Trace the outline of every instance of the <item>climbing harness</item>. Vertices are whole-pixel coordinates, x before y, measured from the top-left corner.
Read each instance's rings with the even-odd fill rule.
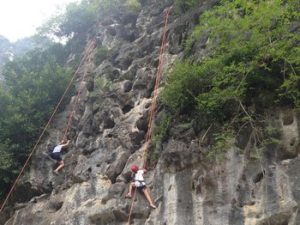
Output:
[[[167,33],[168,21],[170,13],[172,7],[171,7],[166,10],[165,17],[164,26],[162,34],[162,38],[159,56],[159,63],[156,74],[156,79],[154,89],[153,97],[150,108],[149,112],[148,123],[148,128],[147,132],[145,136],[145,148],[143,156],[143,168],[147,168],[147,158],[149,142],[150,141],[152,137],[154,118],[156,110],[157,104],[158,90],[163,70],[164,58],[164,54],[166,49],[167,43]],[[136,195],[136,187],[134,190],[134,194],[132,198],[132,201],[129,213],[127,225],[131,225],[131,220],[132,212]]]
[[[53,119],[58,109],[70,88],[80,68],[86,60],[96,46],[96,41],[92,40],[88,46],[87,49],[78,66],[67,86],[63,94],[55,107],[53,112],[50,117],[50,118],[44,127],[43,130],[35,144],[32,150],[24,164],[19,174],[15,180],[0,209],[0,213],[2,212],[5,206],[13,192],[18,182],[25,170],[28,164],[44,135],[49,126]],[[84,73],[83,77],[82,77],[80,86],[75,102],[76,105],[78,102],[79,96],[81,92],[81,90],[83,86],[82,84],[84,80],[86,73]],[[64,133],[63,139],[64,139],[69,128],[67,127],[71,125],[71,119],[73,115],[73,110],[71,114],[69,118],[66,129]],[[75,109],[75,105],[73,105],[73,109],[74,111]]]

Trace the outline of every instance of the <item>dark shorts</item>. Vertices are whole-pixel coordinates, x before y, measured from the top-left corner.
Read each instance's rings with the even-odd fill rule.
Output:
[[[146,185],[142,186],[137,187],[138,190],[142,190],[147,187],[146,186]]]
[[[142,189],[146,188],[146,186],[145,182],[137,181],[134,182],[136,188],[139,190],[144,190]]]
[[[59,162],[62,161],[61,153],[59,152],[57,152],[53,153],[53,151],[50,155],[52,159],[53,159]]]

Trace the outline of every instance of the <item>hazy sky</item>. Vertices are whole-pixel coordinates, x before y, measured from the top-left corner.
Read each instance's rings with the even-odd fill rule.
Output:
[[[78,0],[0,0],[0,35],[4,36],[12,42],[14,42],[19,39],[33,35],[35,33],[35,29],[45,22],[49,17],[59,10],[63,10],[66,4],[72,2],[78,2]]]

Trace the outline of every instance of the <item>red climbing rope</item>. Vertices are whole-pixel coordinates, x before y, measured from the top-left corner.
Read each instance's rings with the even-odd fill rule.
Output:
[[[135,200],[136,194],[136,190],[134,187],[133,191],[132,202],[130,207],[128,219],[128,223],[126,224],[130,225],[131,223],[131,217],[133,209],[134,204],[133,204]]]
[[[76,106],[78,105],[80,94],[81,96],[81,92],[84,86],[84,80],[87,74],[87,68],[86,70],[85,68],[84,73],[81,79],[80,84],[76,98],[73,105],[72,110],[69,116],[67,124],[65,130],[63,134],[63,141],[66,137],[72,122],[73,116],[76,110]],[[96,42],[94,40],[91,44],[91,47],[94,47]],[[90,58],[89,59],[90,61]]]
[[[167,43],[167,31],[169,15],[171,10],[171,6],[166,12],[162,38],[159,57],[159,63],[156,75],[156,79],[154,89],[153,99],[151,103],[148,119],[148,128],[147,132],[145,136],[145,144],[146,142],[145,150],[143,158],[144,162],[143,163],[143,168],[146,168],[148,150],[149,140],[151,140],[153,131],[153,126],[154,120],[157,104],[158,91],[160,83],[163,70],[164,60],[164,54],[166,49]]]
[[[152,100],[148,118],[148,128],[147,132],[145,136],[145,150],[143,156],[143,168],[146,168],[148,149],[149,142],[152,138],[153,124],[155,114],[157,105],[157,102],[158,90],[163,70],[164,58],[164,54],[166,49],[167,39],[167,31],[169,15],[172,8],[171,6],[166,12],[163,31],[162,34],[162,38],[159,56],[159,63],[156,74],[156,79],[154,89],[153,99]],[[130,225],[131,223],[131,217],[133,209],[135,198],[135,193],[137,192],[134,192],[128,218],[128,223],[126,224]]]
[[[83,56],[77,69],[73,75],[66,88],[62,96],[55,107],[55,108],[48,121],[43,129],[43,130],[35,144],[32,150],[24,164],[19,174],[13,184],[1,207],[0,209],[0,213],[1,213],[10,197],[12,194],[18,182],[26,168],[32,156],[40,142],[45,133],[48,128],[54,117],[66,94],[69,90],[79,70],[83,63],[90,54],[90,53],[95,45],[95,40],[92,40],[91,44],[89,46],[85,52],[85,55]],[[69,122],[67,126],[70,126]],[[82,78],[81,83],[83,80]]]

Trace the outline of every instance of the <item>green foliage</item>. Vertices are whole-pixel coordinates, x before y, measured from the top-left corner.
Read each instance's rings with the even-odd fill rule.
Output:
[[[98,0],[100,8],[100,11],[103,13],[113,10],[117,9],[118,8],[123,4],[121,3],[125,1],[123,0]]]
[[[0,87],[0,151],[1,155],[0,164],[0,178],[1,182],[0,189],[5,191],[23,163],[26,158],[43,126],[50,115],[61,96],[65,88],[70,72],[63,68],[67,58],[63,46],[59,44],[55,44],[44,50],[37,49],[28,53],[22,57],[17,58],[13,61],[6,64],[3,70],[4,81]]]
[[[221,121],[225,119],[224,107],[237,98],[242,96],[243,84],[242,82],[237,80],[235,76],[225,76],[226,72],[233,75],[238,73],[238,71],[233,71],[233,65],[224,67],[221,61],[210,59],[199,65],[186,62],[182,63],[177,63],[173,69],[172,73],[167,82],[167,86],[162,93],[162,101],[177,113],[187,114],[196,111],[201,114],[202,119],[205,117],[213,121]],[[237,68],[244,72],[243,68]]]
[[[75,36],[80,35],[85,33],[90,29],[92,25],[96,23],[97,15],[97,4],[92,4],[91,2],[87,1],[82,1],[80,4],[72,3],[67,6],[66,11],[63,18],[62,17],[62,22],[59,27],[59,30],[58,35],[61,36],[69,36],[73,34]]]
[[[300,107],[300,77],[298,73],[295,72],[290,74],[289,75],[288,79],[285,79],[280,87],[278,91],[280,93],[278,94],[279,98],[278,101],[281,102],[286,102],[286,101],[294,103],[295,106],[299,111]],[[300,55],[300,52],[297,54]]]
[[[155,126],[154,131],[154,138],[153,138],[155,143],[166,141],[166,139],[167,139],[170,126],[171,121],[171,117],[167,115],[164,115],[162,119],[160,120],[159,124]]]
[[[0,184],[0,200],[2,196],[4,196],[8,189],[12,179],[15,174],[15,171],[12,169],[15,168],[15,164],[13,157],[13,156],[10,151],[7,151],[10,149],[8,143],[3,143],[0,143],[0,156],[1,154],[0,163],[0,177],[1,181]]]
[[[10,169],[13,164],[13,161],[11,153],[7,151],[8,145],[4,143],[0,143],[0,152],[1,156],[0,161],[0,168],[1,174],[5,171],[9,169]],[[4,178],[4,182],[8,182],[7,178]]]
[[[60,40],[66,43],[66,48],[69,54],[75,54],[75,61],[77,61],[84,48],[86,44],[86,40],[91,38],[93,36],[98,22],[104,19],[112,14],[117,14],[121,9],[125,9],[127,6],[133,10],[137,10],[140,6],[140,2],[133,0],[128,0],[128,2],[121,0],[83,0],[78,3],[70,3],[66,8],[66,12],[62,14],[58,14],[54,16],[47,21],[42,26],[38,28],[39,34],[40,37],[49,38],[54,41]]]
[[[147,158],[147,162],[150,167],[155,165],[159,159],[161,146],[162,142],[166,141],[167,140],[170,127],[171,123],[171,116],[167,115],[168,114],[163,114],[162,118],[157,122],[159,124],[155,125],[153,132],[153,137],[151,143],[150,148],[148,152]]]
[[[107,14],[108,12],[112,12],[118,10],[123,7],[125,7],[132,11],[137,12],[141,10],[141,4],[140,0],[98,0],[99,4],[99,9],[102,14]]]
[[[96,50],[96,53],[94,58],[95,60],[95,64],[98,65],[104,60],[108,57],[109,51],[107,47],[103,46],[98,46]]]
[[[232,145],[234,139],[233,132],[229,130],[218,133],[215,133],[213,139],[214,137],[214,142],[211,148],[207,153],[206,157],[210,160],[223,160],[226,152]]]
[[[269,123],[269,125],[267,125],[265,131],[267,136],[274,138],[275,138],[279,139],[281,136],[281,131],[277,128],[273,126],[272,127]]]
[[[262,95],[264,95],[268,92],[275,93],[272,100],[269,98],[261,105],[266,106],[267,101],[272,104],[276,101],[284,104],[288,103],[297,106],[299,103],[299,89],[300,85],[299,78],[299,45],[295,44],[300,41],[299,34],[290,30],[293,22],[299,20],[299,13],[294,0],[284,2],[278,0],[276,1],[266,1],[257,3],[256,1],[241,1],[223,2],[222,6],[217,7],[212,11],[204,13],[201,19],[201,23],[196,29],[194,33],[188,42],[188,47],[192,47],[194,42],[204,33],[209,32],[209,47],[213,49],[211,57],[215,60],[222,60],[224,66],[233,65],[233,70],[239,73],[235,76],[238,80],[245,81],[245,93],[249,99],[254,97],[254,100],[260,100]],[[244,67],[244,71],[239,72]]]
[[[205,82],[198,82],[199,67],[192,64],[184,63],[177,62],[174,67],[172,72],[168,78],[168,84],[162,93],[162,99],[163,103],[169,106],[176,112],[187,112],[193,110],[195,107],[195,101],[194,97],[197,93],[200,88],[201,91],[201,87],[198,87],[198,83],[203,89],[205,86]],[[196,85],[194,88],[194,84]]]
[[[213,124],[220,128],[216,129],[217,134],[213,138],[212,147],[208,154],[208,158],[217,158],[221,156],[231,142],[234,132],[224,132],[222,126],[226,123],[230,124],[228,130],[232,130],[242,124],[254,123],[255,117],[250,116],[245,110],[249,106],[262,112],[267,108],[282,105],[299,108],[300,86],[299,69],[300,65],[299,56],[300,50],[299,45],[300,41],[299,30],[296,25],[299,20],[299,6],[296,0],[278,0],[254,1],[238,0],[224,1],[210,11],[205,12],[200,19],[200,23],[186,42],[185,55],[185,60],[181,62],[176,62],[167,80],[166,86],[162,93],[162,101],[176,114],[185,115],[193,121],[196,126],[201,126],[201,130]],[[198,43],[205,44],[206,50],[209,54],[204,58],[198,55]],[[273,144],[278,142],[278,138],[271,135],[265,141]]]
[[[153,168],[155,166],[159,159],[159,157],[161,153],[157,150],[156,146],[152,145],[149,147],[149,151],[147,157],[147,167],[149,168]]]
[[[79,3],[71,3],[67,5],[65,13],[56,15],[51,18],[44,24],[39,28],[39,32],[41,36],[46,35],[52,36],[54,35],[60,37],[82,36],[95,24],[97,20],[97,16],[101,1],[97,0],[84,0]]]
[[[137,12],[141,10],[141,3],[137,0],[127,0],[126,2],[126,6],[131,10],[135,12]]]
[[[112,82],[102,77],[98,77],[95,79],[94,86],[94,90],[99,93],[103,93],[104,91],[108,91],[110,89]]]
[[[264,137],[262,145],[262,148],[264,148],[268,146],[269,145],[279,145],[281,142],[281,134],[282,134],[280,130],[276,127],[272,126],[269,124],[265,127]]]
[[[112,14],[117,14],[121,10],[127,8],[134,11],[139,11],[141,8],[141,4],[139,0],[83,0],[78,3],[74,2],[67,5],[66,12],[54,16],[47,21],[40,27],[38,29],[40,36],[54,37],[59,38],[67,38],[68,41],[73,41],[73,39],[81,39],[83,42],[87,37],[87,35],[92,33],[93,29],[92,28],[96,26],[97,22],[104,19]]]
[[[220,5],[202,15],[200,25],[195,30],[187,42],[186,53],[192,53],[196,42],[207,36],[207,46],[211,54],[201,61],[191,55],[186,61],[177,63],[170,76],[163,94],[163,102],[177,113],[191,113],[195,111],[212,121],[225,121],[238,112],[232,112],[226,113],[226,109],[240,101],[248,105],[253,104],[257,106],[267,107],[277,103],[299,107],[299,96],[300,92],[299,73],[299,35],[291,31],[292,22],[299,19],[299,12],[296,7],[296,1],[292,0],[286,1],[266,1],[260,2],[254,1],[237,0],[233,1],[222,1]]]
[[[176,12],[181,13],[183,13],[196,6],[199,4],[199,0],[175,0],[174,4]]]
[[[124,0],[83,0],[78,3],[74,2],[67,5],[65,13],[55,15],[47,21],[40,27],[38,28],[40,36],[51,36],[75,38],[85,36],[92,26],[94,26],[98,20],[100,16],[102,17],[107,14],[110,14],[112,11],[120,8],[120,6],[124,5]],[[133,7],[137,7],[139,5],[138,2],[131,0],[127,3]]]
[[[83,0],[79,3],[71,3],[67,5],[65,13],[56,15],[51,18],[47,21],[42,26],[38,28],[39,32],[39,36],[51,38],[53,40],[59,39],[67,42],[67,48],[69,53],[73,53],[80,54],[84,47],[86,42],[87,36],[92,30],[92,28],[96,25],[98,18],[100,7],[103,1],[99,0]]]

